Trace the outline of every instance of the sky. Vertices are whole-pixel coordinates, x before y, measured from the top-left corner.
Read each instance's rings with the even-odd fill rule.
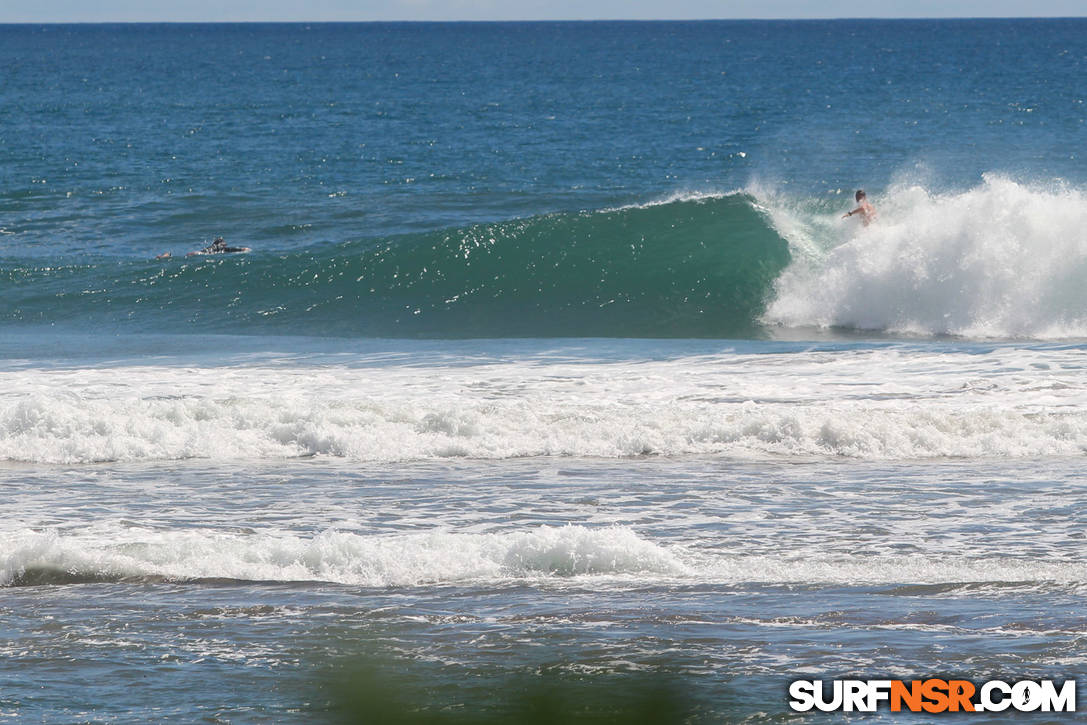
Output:
[[[659,19],[819,18],[896,17],[1066,17],[1087,15],[1085,0],[1048,0],[1044,2],[1017,0],[825,0],[814,2],[807,0],[305,0],[85,0],[0,0],[0,23],[37,22],[167,22],[444,20]]]

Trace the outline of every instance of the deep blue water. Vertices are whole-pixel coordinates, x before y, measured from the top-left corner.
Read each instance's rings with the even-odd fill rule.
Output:
[[[651,201],[677,192],[730,191],[758,180],[800,198],[821,197],[830,189],[864,186],[877,193],[920,166],[941,187],[970,188],[988,171],[1030,180],[1084,180],[1079,153],[1085,138],[1082,78],[1087,50],[1087,19],[1068,20],[559,23],[5,26],[0,28],[2,188],[4,227],[19,236],[4,239],[5,252],[67,256],[76,250],[139,258],[166,249],[185,250],[216,234],[274,252],[417,231]]]

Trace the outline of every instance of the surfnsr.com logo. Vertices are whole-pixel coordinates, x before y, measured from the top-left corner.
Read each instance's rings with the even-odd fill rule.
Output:
[[[1050,680],[1008,682],[993,680],[978,685],[966,680],[927,679],[923,680],[833,680],[825,683],[821,680],[796,680],[789,685],[790,706],[794,711],[805,712],[815,709],[821,711],[874,712],[881,707],[887,707],[893,712],[903,711],[932,713],[951,712],[999,712],[1010,710],[1025,712],[1076,712],[1076,680],[1067,680],[1059,685]]]

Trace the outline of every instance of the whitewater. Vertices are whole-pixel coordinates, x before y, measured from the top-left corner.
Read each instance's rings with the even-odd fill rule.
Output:
[[[379,462],[451,458],[502,459],[536,456],[621,458],[712,454],[747,460],[787,457],[910,460],[946,457],[1080,456],[1087,445],[1083,346],[884,343],[874,347],[842,343],[730,343],[691,357],[663,346],[655,359],[631,359],[633,346],[570,342],[524,344],[512,359],[499,345],[474,344],[468,357],[459,357],[451,346],[442,358],[406,342],[392,345],[389,352],[257,355],[241,354],[221,362],[119,361],[78,367],[28,368],[17,362],[0,367],[0,459],[13,462],[66,464],[119,461],[163,461],[196,458],[225,461],[321,456]]]
[[[919,185],[893,184],[880,197],[878,222],[866,228],[844,230],[832,214],[814,214],[782,223],[792,234],[793,263],[775,283],[775,294],[764,319],[784,326],[807,325],[926,335],[952,335],[970,338],[1082,338],[1087,336],[1087,304],[1081,292],[1087,266],[1087,194],[1067,182],[1035,186],[990,173],[981,185],[964,191],[935,193]],[[845,238],[834,244],[834,232]]]

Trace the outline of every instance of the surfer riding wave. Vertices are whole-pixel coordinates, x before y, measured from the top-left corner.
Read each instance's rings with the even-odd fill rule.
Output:
[[[856,214],[860,214],[862,218],[862,222],[864,226],[868,226],[875,220],[877,215],[874,207],[867,200],[865,190],[857,190],[855,197],[858,206],[854,209],[844,214],[842,218],[850,217]]]

